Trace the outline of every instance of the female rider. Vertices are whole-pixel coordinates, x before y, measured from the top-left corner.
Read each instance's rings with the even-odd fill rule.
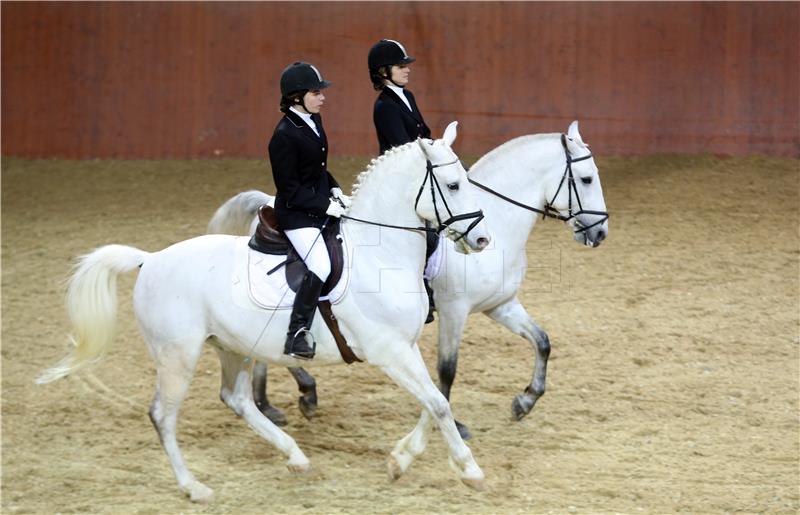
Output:
[[[296,294],[285,344],[284,353],[299,359],[312,359],[316,351],[306,338],[314,316],[322,286],[330,273],[330,261],[320,230],[330,216],[340,217],[350,202],[326,167],[328,150],[328,144],[319,113],[325,100],[322,90],[330,85],[313,65],[303,62],[295,62],[284,69],[280,81],[281,96],[280,109],[284,114],[276,127],[269,144],[269,155],[276,189],[275,210],[278,222],[297,252],[303,259],[308,269]]]
[[[403,46],[395,40],[382,39],[369,50],[368,61],[370,76],[374,89],[381,92],[374,104],[373,118],[376,130],[381,154],[391,147],[402,145],[418,138],[430,138],[431,133],[418,108],[413,94],[405,88],[409,81],[410,65],[416,58],[407,55]]]
[[[417,106],[414,95],[405,88],[409,81],[410,65],[416,59],[407,54],[404,47],[396,40],[382,39],[371,48],[368,55],[368,65],[373,88],[381,92],[374,103],[373,117],[381,155],[390,148],[401,145],[420,138],[431,138],[431,132]],[[426,323],[432,322],[434,308],[433,292],[425,278],[424,283],[429,299],[429,310]],[[438,242],[438,235],[428,232],[427,237],[427,259],[431,256]]]

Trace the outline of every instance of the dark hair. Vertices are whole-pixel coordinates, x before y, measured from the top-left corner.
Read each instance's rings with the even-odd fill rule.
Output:
[[[386,66],[382,66],[375,70],[370,70],[370,78],[372,82],[374,90],[380,90],[384,89],[385,85],[384,80],[391,77],[391,64]]]
[[[300,103],[300,102],[307,92],[307,90],[302,90],[291,93],[287,96],[282,96],[280,102],[280,111],[284,113],[288,112],[289,108],[296,105]]]

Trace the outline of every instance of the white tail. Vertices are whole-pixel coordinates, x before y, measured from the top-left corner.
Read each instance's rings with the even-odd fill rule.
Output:
[[[66,298],[67,310],[72,324],[73,332],[70,338],[74,346],[73,352],[55,366],[43,372],[36,382],[42,384],[57,380],[98,361],[105,349],[113,338],[117,311],[117,275],[130,271],[142,265],[148,253],[132,247],[117,245],[107,245],[79,258],[74,272],[69,281]]]
[[[224,203],[215,213],[208,224],[207,234],[248,235],[252,221],[256,215],[259,207],[264,204],[272,204],[275,198],[257,190],[251,190],[237,194]]]

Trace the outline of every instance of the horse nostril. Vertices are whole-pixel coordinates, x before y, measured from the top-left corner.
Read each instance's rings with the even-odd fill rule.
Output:
[[[483,249],[487,247],[490,241],[489,238],[484,237],[480,237],[477,241],[479,249]]]
[[[596,240],[598,243],[604,240],[606,236],[606,231],[604,230],[599,230],[596,236]]]

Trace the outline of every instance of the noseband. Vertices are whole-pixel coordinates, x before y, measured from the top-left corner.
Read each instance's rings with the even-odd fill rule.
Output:
[[[471,179],[468,182],[512,204],[527,210],[538,213],[545,217],[557,219],[566,222],[574,218],[576,227],[575,233],[582,233],[595,226],[603,223],[609,218],[609,214],[604,211],[583,210],[575,182],[571,163],[583,161],[592,157],[592,153],[578,158],[572,158],[566,143],[566,134],[561,134],[561,141],[566,157],[566,167],[558,187],[551,201],[546,203],[543,210],[528,205],[510,198],[490,188]],[[566,182],[568,186],[568,216],[563,215],[553,205],[561,189]],[[602,217],[599,221],[587,226],[583,225],[576,217],[582,214],[598,215]],[[573,194],[578,207],[577,211],[573,212]]]

